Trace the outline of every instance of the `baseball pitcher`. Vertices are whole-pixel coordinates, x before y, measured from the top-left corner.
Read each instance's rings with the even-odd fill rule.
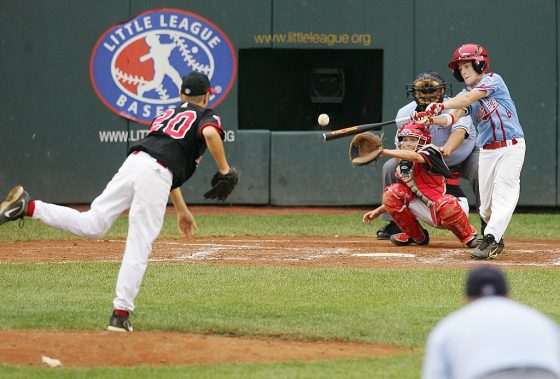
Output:
[[[70,208],[31,199],[29,194],[19,185],[14,187],[0,206],[0,225],[27,216],[49,225],[84,237],[97,238],[102,237],[124,210],[129,210],[129,225],[125,249],[116,285],[116,296],[113,302],[114,310],[110,318],[108,331],[132,332],[133,328],[128,314],[135,309],[135,299],[139,291],[153,243],[161,231],[167,204],[170,196],[176,210],[178,227],[181,233],[187,237],[196,229],[197,225],[182,196],[180,186],[192,176],[203,153],[208,148],[219,170],[212,179],[211,187],[204,197],[225,200],[238,182],[237,171],[228,164],[222,142],[224,135],[220,117],[207,107],[210,95],[213,90],[207,77],[197,72],[192,72],[183,78],[180,94],[182,105],[165,111],[154,119],[147,137],[130,147],[128,157],[102,193],[92,202],[90,211],[82,212]]]

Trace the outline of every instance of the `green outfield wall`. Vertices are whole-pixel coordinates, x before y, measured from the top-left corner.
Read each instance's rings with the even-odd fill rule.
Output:
[[[458,44],[478,41],[490,51],[491,69],[502,75],[509,87],[526,134],[527,154],[522,174],[520,206],[559,207],[558,62],[559,40],[558,36],[559,0],[498,0],[494,1],[376,0],[333,1],[315,0],[208,0],[204,1],[104,0],[36,0],[20,1],[0,0],[0,72],[2,80],[0,95],[1,138],[0,193],[4,193],[14,184],[21,183],[38,199],[59,203],[90,203],[102,190],[125,158],[129,145],[147,133],[148,125],[119,115],[100,96],[92,81],[91,59],[98,42],[113,25],[122,24],[121,34],[115,34],[114,46],[105,46],[106,51],[125,51],[126,38],[148,32],[158,20],[207,42],[206,53],[210,57],[215,46],[230,47],[235,59],[235,72],[230,84],[225,79],[216,109],[222,117],[226,135],[225,146],[231,162],[241,172],[241,181],[227,203],[239,204],[306,205],[372,205],[381,202],[381,164],[353,169],[348,160],[348,139],[325,143],[315,122],[318,113],[331,113],[331,128],[346,127],[350,123],[377,122],[393,118],[399,108],[408,102],[404,88],[418,72],[428,69],[439,71],[458,93],[463,86],[453,79],[446,65]],[[216,167],[208,153],[194,177],[182,187],[188,204],[207,204],[203,196]],[[186,18],[156,18],[157,9],[179,10]],[[184,39],[194,56],[203,54],[202,47],[193,49],[194,40]],[[389,144],[394,137],[395,126],[388,126],[384,132]],[[128,110],[143,113],[142,102],[137,107],[129,97]],[[128,21],[142,14],[155,16],[135,24]],[[225,59],[216,54],[209,59],[216,68]],[[132,75],[121,84],[129,90],[135,85]],[[472,204],[472,191],[464,186]]]

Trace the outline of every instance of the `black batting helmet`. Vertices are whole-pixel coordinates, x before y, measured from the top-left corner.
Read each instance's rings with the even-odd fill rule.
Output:
[[[451,84],[445,82],[445,81],[441,75],[435,71],[427,70],[417,75],[412,84],[406,84],[407,96],[409,98],[413,98],[421,109],[433,102],[443,102],[443,96],[447,93],[451,94]]]

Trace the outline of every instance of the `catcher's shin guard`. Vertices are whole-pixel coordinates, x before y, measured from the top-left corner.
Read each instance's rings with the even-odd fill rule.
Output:
[[[471,242],[476,240],[476,230],[470,223],[467,216],[461,207],[457,198],[448,194],[441,197],[435,201],[431,208],[432,218],[437,227],[442,227],[450,231],[464,244],[470,247]]]
[[[422,243],[426,238],[425,234],[418,221],[412,212],[408,207],[408,204],[414,199],[414,195],[408,187],[400,183],[395,183],[386,187],[383,198],[383,203],[386,211],[400,228],[405,233],[413,239],[417,243]]]

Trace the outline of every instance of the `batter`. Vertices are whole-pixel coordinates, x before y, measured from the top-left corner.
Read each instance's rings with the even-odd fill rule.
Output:
[[[466,88],[455,97],[440,103],[431,103],[424,112],[414,113],[413,120],[427,124],[450,125],[457,119],[469,113],[478,131],[477,144],[480,148],[479,167],[480,216],[487,224],[482,242],[478,248],[470,253],[474,259],[492,259],[503,250],[503,237],[518,202],[520,190],[520,175],[524,161],[526,148],[523,131],[517,115],[516,108],[505,83],[501,76],[493,72],[489,72],[489,61],[486,49],[478,44],[469,43],[461,46],[455,51],[453,59],[448,65],[452,70],[456,79],[466,84]],[[449,113],[438,115],[445,109],[450,109]]]

